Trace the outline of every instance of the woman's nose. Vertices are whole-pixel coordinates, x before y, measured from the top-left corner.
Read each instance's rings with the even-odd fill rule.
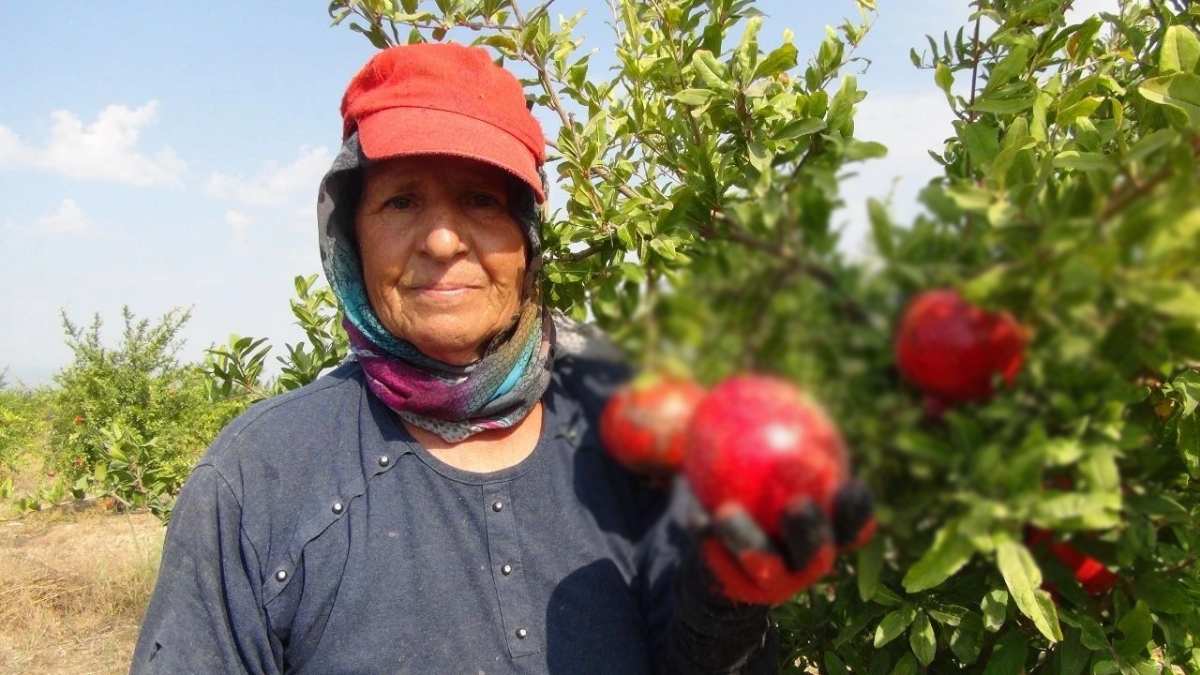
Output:
[[[462,235],[460,219],[453,209],[438,209],[430,214],[431,220],[422,243],[422,251],[431,257],[437,259],[451,259],[466,251],[466,243]]]

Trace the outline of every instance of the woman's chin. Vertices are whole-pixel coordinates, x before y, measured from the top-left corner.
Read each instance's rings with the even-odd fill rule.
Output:
[[[486,336],[481,336],[475,341],[466,336],[460,322],[441,322],[430,319],[419,333],[407,337],[408,341],[426,356],[454,365],[467,365],[478,360],[480,347],[486,339]]]

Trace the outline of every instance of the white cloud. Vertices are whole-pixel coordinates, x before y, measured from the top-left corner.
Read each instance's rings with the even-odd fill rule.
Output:
[[[214,172],[208,180],[207,191],[213,197],[253,206],[278,206],[286,204],[301,195],[316,195],[318,183],[331,164],[333,156],[328,148],[303,146],[299,150],[297,158],[286,164],[270,160],[252,177]]]
[[[231,233],[235,246],[240,249],[245,247],[247,243],[249,234],[249,226],[253,223],[253,219],[239,211],[230,209],[225,214],[225,220],[231,227]]]
[[[862,253],[867,231],[866,199],[873,197],[885,200],[891,195],[890,214],[900,224],[909,223],[920,210],[916,195],[932,178],[942,173],[942,167],[929,157],[927,150],[940,150],[946,138],[953,134],[953,115],[943,94],[935,91],[871,94],[858,106],[855,121],[855,137],[883,143],[890,149],[886,158],[850,165],[856,175],[842,183],[842,196],[847,205],[838,217],[849,220],[843,239],[843,247],[850,254]]]
[[[137,186],[178,185],[187,165],[166,145],[151,155],[137,147],[142,130],[157,120],[158,102],[153,100],[135,110],[119,104],[106,106],[91,124],[85,124],[73,112],[58,110],[51,113],[51,135],[48,143],[41,147],[23,141],[10,129],[0,126],[0,165],[27,166],[74,178],[115,182]]]
[[[65,198],[57,209],[39,219],[38,224],[40,230],[45,233],[52,234],[85,234],[91,232],[93,228],[90,220],[74,200],[70,198]]]

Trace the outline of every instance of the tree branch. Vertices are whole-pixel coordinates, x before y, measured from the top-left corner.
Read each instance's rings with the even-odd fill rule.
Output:
[[[1115,195],[1098,217],[1098,221],[1102,223],[1110,220],[1140,198],[1146,195],[1173,175],[1172,167],[1168,164],[1147,180],[1140,183],[1131,180],[1124,188]],[[1192,140],[1193,158],[1200,154],[1200,136]]]

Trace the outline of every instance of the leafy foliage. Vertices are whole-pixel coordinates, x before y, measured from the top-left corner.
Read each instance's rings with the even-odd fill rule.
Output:
[[[868,205],[876,258],[864,264],[843,260],[830,216],[838,202],[838,177],[850,164],[882,155],[883,147],[854,137],[854,107],[866,96],[847,69],[873,18],[873,2],[859,1],[862,19],[829,31],[815,55],[803,62],[789,31],[776,47],[760,45],[762,21],[749,0],[613,0],[615,68],[607,77],[590,72],[570,17],[553,27],[545,5],[523,13],[514,1],[334,0],[328,8],[335,24],[348,19],[377,46],[442,38],[465,29],[527,74],[529,97],[560,121],[551,166],[567,205],[548,219],[546,298],[578,316],[593,316],[649,367],[668,352],[709,381],[746,367],[775,371],[807,386],[834,411],[879,499],[882,533],[832,580],[776,611],[788,651],[784,668],[877,673],[958,670],[1004,673],[1050,669],[1066,673],[1158,672],[1161,663],[1200,671],[1200,580],[1196,566],[1200,471],[1200,277],[1200,189],[1195,160],[1200,146],[1200,12],[1193,3],[1123,0],[1121,10],[1067,23],[1068,0],[979,0],[963,7],[967,24],[910,56],[944,94],[956,118],[945,145],[930,152],[945,172],[921,193],[927,213],[901,227],[878,201]],[[1015,384],[989,402],[928,417],[919,394],[898,380],[891,351],[892,327],[908,296],[932,287],[954,287],[979,305],[1010,310],[1033,335],[1025,367]],[[1026,543],[1026,526],[1045,527],[1121,576],[1111,592],[1091,597],[1058,561]]]
[[[44,451],[40,444],[50,424],[47,415],[49,392],[42,390],[28,390],[5,387],[0,378],[0,499],[9,497],[13,491],[13,475],[21,462],[27,455]]]
[[[123,309],[123,335],[117,348],[106,348],[101,337],[102,323],[98,314],[87,329],[73,323],[63,314],[67,343],[74,355],[73,363],[56,375],[57,388],[52,407],[49,468],[64,476],[66,486],[78,498],[86,494],[108,496],[128,508],[147,508],[164,517],[198,456],[229,416],[221,406],[211,406],[205,396],[205,377],[196,367],[180,364],[176,356],[180,346],[179,333],[190,314],[176,309],[152,323],[147,319],[138,320],[127,307]]]
[[[209,379],[209,398],[214,401],[236,401],[239,411],[253,402],[299,388],[315,380],[322,372],[341,363],[348,354],[348,338],[341,324],[343,315],[332,289],[326,286],[316,286],[317,275],[294,277],[295,296],[290,303],[292,312],[306,337],[306,342],[286,345],[287,356],[275,357],[282,367],[280,376],[268,382],[263,377],[264,363],[272,347],[265,338],[255,338],[232,335],[226,346],[208,348],[203,369]]]

